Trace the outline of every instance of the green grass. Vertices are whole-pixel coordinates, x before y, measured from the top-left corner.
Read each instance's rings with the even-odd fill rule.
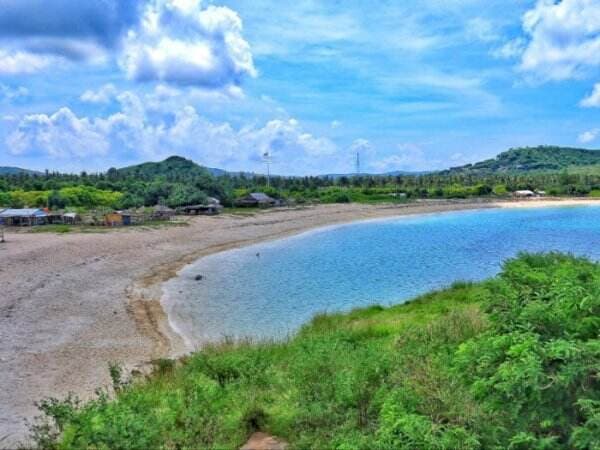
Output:
[[[459,282],[450,287],[389,308],[374,306],[345,313],[320,315],[285,342],[222,342],[176,362],[158,361],[153,376],[124,383],[117,367],[111,367],[117,398],[102,392],[96,400],[81,405],[74,399],[44,401],[40,406],[57,427],[41,424],[34,430],[41,447],[49,449],[161,449],[236,449],[257,429],[285,438],[293,448],[308,449],[600,449],[600,266],[589,261],[556,254],[522,256],[505,264],[502,274],[494,280],[475,284]]]

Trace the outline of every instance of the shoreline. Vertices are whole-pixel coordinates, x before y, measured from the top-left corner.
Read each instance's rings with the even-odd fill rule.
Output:
[[[152,275],[153,283],[160,283],[160,287],[154,284],[146,285],[146,289],[158,288],[161,296],[152,299],[160,304],[160,310],[158,316],[153,320],[162,331],[161,332],[172,344],[168,358],[177,358],[200,350],[200,347],[195,347],[187,342],[188,340],[177,328],[171,320],[165,309],[166,294],[161,286],[171,279],[177,277],[186,267],[207,256],[215,254],[300,236],[305,234],[352,224],[388,220],[405,217],[441,214],[452,212],[469,211],[483,209],[538,208],[562,206],[600,206],[600,199],[596,200],[584,198],[580,199],[572,198],[568,199],[558,198],[533,198],[535,199],[470,202],[449,202],[432,205],[427,205],[429,211],[411,211],[412,207],[421,207],[426,205],[414,203],[405,204],[406,210],[394,215],[385,215],[363,219],[352,219],[311,227],[303,227],[280,234],[241,242],[233,242],[216,249],[208,249],[176,262],[174,266],[168,267],[160,277],[161,281],[156,281],[156,276]],[[461,205],[461,208],[454,208],[455,205]]]
[[[32,403],[49,396],[62,398],[71,390],[82,399],[91,398],[96,387],[109,386],[108,361],[120,362],[127,370],[147,371],[153,359],[178,356],[186,352],[182,339],[169,324],[169,319],[162,305],[162,285],[187,265],[207,255],[255,244],[282,239],[320,228],[367,220],[456,211],[505,207],[567,206],[591,204],[600,206],[600,199],[537,199],[499,202],[466,200],[437,201],[429,200],[405,204],[339,204],[265,210],[253,215],[241,216],[226,214],[211,217],[201,216],[190,219],[188,227],[169,227],[152,230],[123,229],[117,232],[60,234],[7,232],[7,244],[0,244],[0,280],[5,296],[0,301],[0,448],[11,448],[23,440],[28,431],[22,419],[31,419],[38,414]]]

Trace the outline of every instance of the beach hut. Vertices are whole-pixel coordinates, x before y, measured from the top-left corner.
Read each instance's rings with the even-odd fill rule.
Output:
[[[63,214],[63,223],[73,225],[81,221],[80,216],[76,213],[71,212]]]
[[[173,209],[163,205],[156,205],[152,213],[152,219],[157,220],[171,220],[172,218],[176,213],[177,212]]]
[[[64,217],[63,213],[55,211],[51,212],[47,212],[48,216],[47,215],[47,220],[49,224],[63,224],[64,222]]]
[[[251,193],[241,198],[236,201],[236,205],[240,207],[268,207],[276,205],[277,201],[264,193],[259,192],[257,193]]]
[[[116,212],[109,213],[105,215],[105,226],[128,226],[132,224],[132,213],[125,211],[114,211]]]
[[[207,197],[206,202],[202,204],[185,206],[181,209],[184,214],[189,215],[214,215],[218,214],[222,211],[223,207],[218,199],[211,197]]]
[[[47,223],[48,214],[41,209],[35,208],[26,208],[24,209],[6,209],[0,212],[0,225],[15,226],[27,226],[42,225]]]
[[[198,205],[192,205],[186,206],[182,208],[183,213],[187,215],[214,215],[219,214],[223,210],[223,206],[219,204],[200,204]]]

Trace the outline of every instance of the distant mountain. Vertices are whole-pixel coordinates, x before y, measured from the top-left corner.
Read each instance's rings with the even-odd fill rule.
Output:
[[[476,163],[452,168],[439,173],[446,173],[469,172],[476,173],[524,172],[533,171],[560,171],[568,168],[600,165],[600,150],[593,150],[574,148],[550,146],[539,146],[535,147],[516,148],[500,153],[497,157]]]
[[[31,175],[36,174],[41,174],[41,172],[15,167],[8,167],[4,166],[4,167],[0,166],[0,175],[10,175],[27,174]]]
[[[201,166],[190,160],[177,156],[172,156],[160,162],[149,162],[117,169],[109,169],[109,176],[112,171],[116,171],[120,175],[131,176],[136,178],[148,180],[153,179],[159,176],[163,176],[170,181],[180,180],[193,177],[202,176],[213,177],[211,170]]]

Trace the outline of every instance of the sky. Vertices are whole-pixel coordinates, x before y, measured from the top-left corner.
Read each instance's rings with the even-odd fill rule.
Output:
[[[0,0],[0,165],[71,172],[92,172],[180,155],[207,166],[233,170],[265,172],[264,154],[269,153],[274,174],[293,175],[354,172],[356,153],[360,154],[361,170],[376,173],[399,170],[420,171],[444,168],[486,159],[512,147],[548,144],[600,149],[600,0],[214,0]]]

